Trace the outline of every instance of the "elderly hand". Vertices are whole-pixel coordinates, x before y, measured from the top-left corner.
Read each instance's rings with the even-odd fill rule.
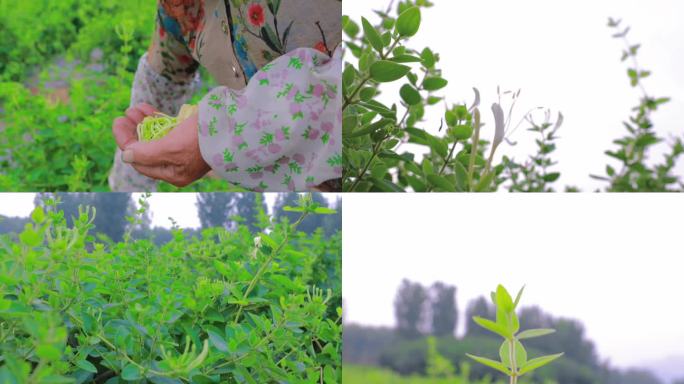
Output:
[[[198,115],[195,114],[181,123],[162,139],[150,142],[138,142],[136,127],[147,115],[153,115],[157,112],[152,106],[145,104],[139,104],[130,108],[126,112],[126,116],[115,119],[113,126],[113,132],[118,145],[122,150],[122,160],[126,163],[131,164],[137,171],[146,176],[168,182],[178,187],[184,187],[202,177],[210,171],[210,167],[203,159],[200,151],[198,137]]]

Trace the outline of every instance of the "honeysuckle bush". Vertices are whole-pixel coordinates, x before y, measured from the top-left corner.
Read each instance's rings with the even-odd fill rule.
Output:
[[[663,105],[669,102],[671,98],[663,97],[656,97],[649,94],[643,82],[645,78],[651,77],[652,72],[641,67],[637,58],[641,45],[631,43],[628,37],[631,27],[621,27],[622,21],[610,18],[607,25],[614,31],[613,38],[621,40],[624,44],[621,61],[629,63],[627,73],[632,87],[638,89],[640,93],[639,104],[633,108],[632,113],[628,120],[623,123],[627,133],[622,137],[614,141],[616,148],[605,152],[608,156],[617,161],[618,167],[611,164],[605,166],[605,176],[592,176],[595,178],[604,181],[608,184],[607,190],[613,192],[657,192],[680,191],[684,190],[684,182],[681,177],[674,172],[678,161],[684,153],[684,144],[681,136],[665,139],[655,129],[650,115],[655,112]],[[663,143],[667,148],[662,162],[655,162],[649,159],[649,154]]]
[[[242,225],[232,232],[219,228],[204,229],[201,238],[187,239],[177,227],[172,240],[159,248],[150,240],[132,240],[129,232],[121,243],[101,241],[91,233],[93,211],[84,207],[71,227],[67,227],[62,213],[53,201],[48,202],[46,211],[37,206],[23,231],[14,236],[2,236],[0,246],[0,382],[5,383],[256,383],[338,383],[340,379],[341,299],[340,279],[341,241],[339,234],[326,239],[320,231],[310,236],[295,230],[305,216],[333,212],[305,197],[298,206],[287,208],[301,215],[294,223],[274,221],[261,210],[257,233]]]
[[[485,139],[479,102],[479,90],[474,89],[474,100],[470,105],[456,104],[446,108],[438,136],[430,133],[423,127],[426,109],[446,103],[445,98],[437,94],[449,84],[439,68],[439,54],[428,47],[421,49],[409,48],[408,40],[419,31],[421,19],[421,8],[432,7],[432,2],[422,0],[398,2],[396,18],[389,10],[376,12],[381,18],[381,25],[374,26],[363,16],[360,24],[345,15],[342,19],[348,53],[357,63],[346,61],[343,73],[343,133],[345,162],[344,191],[399,191],[412,190],[418,192],[493,191],[506,180],[502,176],[505,166],[504,162],[496,163],[495,154],[498,148],[517,127],[512,127],[510,111],[506,117],[504,110],[505,100],[510,103],[511,111],[520,92],[504,92],[491,108],[495,123],[491,141]],[[378,101],[384,83],[404,82],[391,106]],[[425,147],[428,152],[419,159],[415,152],[400,150],[405,143],[417,144]],[[550,181],[558,176],[541,176]],[[509,169],[513,169],[513,160],[508,160]]]
[[[499,350],[500,361],[488,358],[466,354],[473,360],[505,374],[509,377],[510,384],[516,384],[519,378],[536,370],[562,357],[563,353],[532,358],[528,357],[527,351],[520,341],[543,336],[556,332],[552,329],[533,329],[520,331],[520,321],[515,311],[521,299],[524,287],[518,292],[515,301],[503,286],[499,285],[495,292],[491,292],[491,299],[496,308],[496,319],[492,320],[479,317],[473,317],[474,322],[483,328],[498,335],[504,339]]]
[[[424,192],[483,192],[504,189],[514,192],[552,192],[564,188],[555,186],[560,177],[553,154],[556,149],[563,118],[562,114],[553,115],[549,109],[527,111],[517,124],[512,121],[513,110],[521,91],[497,92],[500,99],[489,108],[479,107],[480,91],[475,88],[473,102],[450,104],[442,94],[449,84],[439,67],[440,55],[431,48],[412,48],[409,40],[421,29],[421,10],[434,6],[429,0],[405,0],[398,2],[395,14],[392,1],[387,10],[374,11],[381,21],[378,25],[371,24],[364,16],[357,20],[343,15],[343,27],[347,52],[343,78],[343,135],[345,170],[343,181],[345,191]],[[664,140],[655,133],[649,115],[669,99],[648,97],[640,81],[651,73],[639,68],[635,60],[638,48],[627,43],[623,59],[632,58],[635,62],[628,72],[632,86],[642,88],[643,96],[626,126],[630,134],[614,142],[619,149],[606,152],[608,156],[621,162],[623,169],[616,170],[612,164],[606,167],[607,177],[597,176],[606,183],[605,191],[666,191],[683,189],[681,178],[673,174],[676,163],[684,149],[681,138],[674,138],[670,144],[671,149],[662,164],[654,164],[648,155],[655,145]],[[534,133],[537,150],[521,161],[500,153],[503,144],[516,144],[510,137],[522,126]],[[437,135],[424,119],[428,108],[444,108],[444,115]],[[494,124],[490,129],[482,123],[484,113],[492,113]],[[383,93],[391,82],[400,90],[393,95]],[[402,148],[406,143],[422,146],[424,151]],[[574,186],[564,190],[578,191]]]
[[[138,60],[146,50],[153,32],[157,3],[134,0],[67,0],[56,2],[47,0],[23,1],[0,0],[0,30],[5,38],[0,43],[0,191],[109,191],[107,179],[112,165],[116,144],[111,133],[111,123],[129,107],[131,86]],[[219,191],[238,190],[225,181],[206,178],[181,190]],[[179,191],[175,186],[160,182],[160,191]],[[96,65],[92,65],[90,56],[96,49],[102,57]],[[203,81],[203,89],[198,95],[206,92],[212,81]]]

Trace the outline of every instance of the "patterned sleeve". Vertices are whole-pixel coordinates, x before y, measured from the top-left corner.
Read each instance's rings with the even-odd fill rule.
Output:
[[[190,99],[195,90],[199,87],[198,63],[190,56],[190,51],[183,41],[180,24],[173,18],[169,16],[164,6],[160,5],[157,20],[155,33],[150,47],[147,53],[141,57],[134,79],[131,95],[130,106],[142,103],[150,104],[162,112],[171,115],[176,115],[181,106]],[[157,182],[155,180],[139,174],[131,165],[123,163],[121,159],[121,150],[117,148],[113,167],[109,177],[109,184],[112,191],[128,192],[141,191],[155,191]]]
[[[230,182],[254,191],[304,191],[331,179],[340,178],[342,173],[341,138],[341,49],[336,50],[332,59],[319,51],[309,48],[298,48],[276,59],[258,70],[243,90],[235,90],[225,87],[217,87],[202,99],[199,108],[199,139],[202,156],[217,174]]]

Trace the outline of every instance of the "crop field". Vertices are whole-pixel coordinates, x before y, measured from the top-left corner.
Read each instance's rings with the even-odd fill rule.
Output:
[[[4,191],[108,191],[107,178],[116,146],[111,130],[112,121],[123,114],[129,104],[131,83],[139,59],[146,50],[154,27],[157,2],[138,0],[76,0],[52,1],[46,0],[22,1],[0,0],[0,32],[3,38],[0,44],[0,189]],[[214,180],[203,180],[187,188],[191,190],[227,190],[231,188],[226,182]],[[168,184],[161,184],[160,191],[173,191],[178,189]],[[212,83],[204,76],[203,87]]]
[[[205,229],[199,237],[188,238],[177,228],[172,239],[161,247],[146,239],[132,240],[129,232],[119,244],[91,233],[93,210],[83,208],[71,227],[67,226],[62,213],[49,200],[44,208],[37,207],[22,232],[0,237],[0,383],[145,383],[168,384],[193,383],[338,383],[341,376],[341,238],[339,234],[326,238],[319,230],[308,236],[295,228],[305,215],[332,213],[310,201],[288,209],[301,215],[297,222],[274,222],[263,211],[259,212],[258,231],[251,231],[243,224],[233,231],[217,228]]]

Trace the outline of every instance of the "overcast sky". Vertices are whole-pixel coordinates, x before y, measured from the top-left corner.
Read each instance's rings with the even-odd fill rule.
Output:
[[[603,174],[607,160],[604,151],[611,148],[611,142],[625,132],[621,122],[628,117],[631,109],[638,101],[639,93],[629,86],[625,65],[620,62],[622,42],[611,38],[611,31],[606,27],[608,17],[623,18],[623,22],[632,26],[631,38],[634,43],[642,43],[640,61],[642,66],[653,71],[653,77],[644,81],[650,94],[670,97],[674,100],[653,116],[657,131],[667,137],[674,133],[681,136],[684,131],[684,25],[680,20],[684,12],[684,3],[680,0],[603,0],[599,1],[495,0],[466,1],[434,0],[435,7],[425,10],[421,29],[409,46],[416,48],[430,47],[442,55],[441,67],[450,84],[442,93],[453,103],[473,100],[472,87],[478,87],[482,95],[482,110],[488,124],[483,134],[490,138],[494,135],[490,106],[496,99],[497,86],[512,90],[522,89],[521,99],[514,114],[516,122],[530,108],[542,106],[563,112],[566,118],[556,156],[560,163],[558,168],[563,174],[559,185],[576,185],[585,190],[592,190],[603,185],[588,178],[589,173]],[[377,22],[370,10],[385,8],[389,0],[344,1],[344,13],[359,21],[361,14]],[[519,143],[514,149],[506,145],[498,151],[522,159],[535,150],[534,139],[521,129],[512,138]],[[444,108],[440,105],[429,117],[429,127],[436,131]],[[680,164],[679,173],[684,172],[684,165]]]
[[[196,201],[196,194],[192,193],[154,193],[150,198],[149,202],[152,215],[152,226],[156,226],[168,228],[172,225],[168,218],[173,217],[180,227],[192,228],[199,227],[200,224],[195,205]],[[34,207],[33,202],[35,194],[31,193],[0,193],[0,215],[11,216],[28,216]],[[268,205],[270,210],[278,194],[276,193],[264,193],[265,200]],[[334,201],[340,194],[324,194],[329,201]],[[136,204],[140,194],[134,194]]]
[[[585,324],[588,337],[595,341],[600,356],[623,366],[675,356],[684,357],[684,308],[681,295],[683,270],[681,224],[684,208],[680,195],[516,195],[503,199],[497,195],[415,194],[410,196],[346,194],[344,202],[343,239],[343,288],[345,323],[394,326],[393,300],[403,277],[429,285],[439,280],[457,286],[457,299],[463,325],[465,304],[478,296],[488,295],[500,282],[513,292],[526,285],[522,306],[537,305],[554,315],[579,319]]]

